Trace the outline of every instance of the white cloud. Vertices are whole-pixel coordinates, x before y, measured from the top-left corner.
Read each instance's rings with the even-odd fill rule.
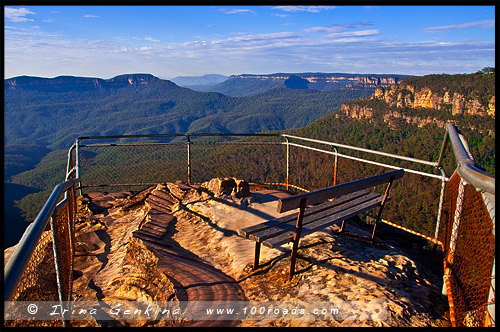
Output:
[[[460,30],[472,28],[476,28],[477,27],[486,29],[495,27],[495,20],[480,20],[482,21],[477,21],[459,24],[442,26],[430,27],[425,28],[424,31],[430,33],[431,33],[450,30]]]
[[[6,19],[13,22],[20,22],[33,21],[35,20],[25,17],[28,15],[32,15],[37,14],[25,8],[10,8],[6,7],[4,10],[5,19]]]
[[[347,30],[348,29],[363,28],[361,27],[373,26],[373,23],[367,22],[358,22],[360,23],[342,24],[336,24],[329,26],[320,26],[308,28],[304,29],[303,32],[310,33],[334,33]]]
[[[161,42],[159,41],[161,40],[155,39],[152,37],[148,36],[148,37],[143,38],[148,41],[155,42]]]
[[[179,75],[188,73],[196,69],[227,74],[242,73],[260,73],[285,71],[296,72],[304,70],[334,72],[366,72],[420,74],[435,72],[464,72],[464,62],[478,68],[482,68],[494,60],[495,42],[463,41],[432,41],[414,42],[384,39],[379,30],[372,28],[362,28],[373,24],[367,23],[353,23],[351,24],[311,27],[298,31],[282,31],[270,33],[237,35],[214,38],[200,36],[199,40],[186,40],[182,42],[168,42],[156,40],[151,36],[123,36],[112,39],[76,39],[64,34],[25,27],[5,26],[5,76],[9,77],[27,73],[39,76],[55,76],[52,71],[57,67],[57,74],[69,74],[81,76],[111,77],[126,68],[133,72],[150,72],[167,78],[170,74],[166,70],[176,70]]]
[[[274,9],[281,10],[287,12],[304,12],[317,13],[321,11],[327,10],[331,10],[337,8],[334,6],[276,6],[272,8]]]
[[[236,9],[230,10],[224,9],[220,9],[220,11],[226,14],[254,14],[255,12],[249,9]]]
[[[82,17],[86,18],[98,18],[99,16],[91,14],[87,14]]]
[[[379,35],[381,31],[377,30],[363,30],[359,31],[350,31],[335,33],[331,33],[327,34],[327,36],[336,38],[343,37],[341,38],[350,37],[363,37]]]

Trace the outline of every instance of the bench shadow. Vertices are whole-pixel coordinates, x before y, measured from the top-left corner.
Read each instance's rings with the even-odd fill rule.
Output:
[[[279,198],[273,196],[268,194],[264,194],[256,192],[251,192],[250,196],[242,197],[240,199],[240,204],[238,204],[232,200],[232,196],[222,197],[216,197],[213,193],[203,187],[199,187],[198,191],[206,193],[210,197],[203,200],[194,201],[184,205],[183,206],[187,208],[187,206],[196,203],[211,200],[224,205],[249,213],[266,220],[274,219],[276,217],[269,214],[259,210],[250,207],[251,202],[250,202],[244,198],[253,198],[255,203],[268,203],[274,201],[278,201]]]
[[[398,231],[392,232],[393,226],[381,224],[377,231],[377,236],[372,244],[370,231],[372,226],[368,225],[363,229],[359,228],[361,220],[347,220],[347,226],[342,233],[331,228],[322,231],[335,241],[320,237],[316,239],[311,243],[299,244],[296,267],[295,276],[311,271],[314,266],[322,267],[344,276],[350,276],[378,284],[399,297],[408,297],[408,291],[424,287],[428,288],[427,297],[434,306],[430,307],[417,300],[412,301],[414,311],[421,314],[429,313],[438,318],[443,317],[447,310],[448,303],[446,297],[442,295],[440,291],[443,285],[441,263],[438,256],[430,257],[430,250],[423,247],[426,240],[411,234],[400,234],[399,242],[404,241],[408,243],[407,248],[401,249],[393,238]],[[370,262],[376,263],[388,255],[399,255],[407,257],[415,263],[416,267],[405,269],[403,276],[403,271],[396,267],[397,262],[388,260],[386,267],[389,271],[386,278],[377,276],[364,271],[363,267]],[[280,261],[284,261],[288,266],[290,259],[291,249],[281,246],[275,249],[281,250],[282,254],[268,261],[261,263],[259,268],[238,280],[240,282],[255,276],[264,276],[274,268]],[[307,252],[316,248],[338,253],[338,255],[319,259]],[[362,268],[357,271],[335,264],[335,260],[339,260],[344,258],[349,259],[352,263]],[[426,286],[421,283],[424,278],[429,282]],[[419,245],[423,249],[416,250]],[[418,275],[414,273],[418,269]]]
[[[203,221],[206,224],[216,230],[223,233],[224,236],[227,236],[238,235],[236,231],[226,228],[221,227],[213,222],[211,219],[195,211],[190,209],[185,205],[181,204],[183,205],[179,205],[179,208],[197,217]]]
[[[414,310],[419,313],[431,313],[437,318],[442,317],[447,310],[447,298],[441,294],[443,284],[441,271],[439,267],[438,257],[430,258],[428,250],[423,249],[419,252],[403,250],[380,236],[372,245],[370,238],[348,231],[338,232],[330,230],[335,242],[330,242],[323,239],[317,242],[300,246],[297,255],[297,266],[302,265],[307,261],[307,266],[302,266],[295,271],[296,275],[309,271],[315,266],[319,266],[334,271],[339,274],[348,275],[370,281],[382,286],[390,292],[402,297],[408,297],[408,290],[424,287],[417,279],[427,279],[431,283],[426,286],[429,290],[429,296],[433,298],[433,308],[426,307],[418,301],[412,301]],[[388,255],[400,254],[411,259],[417,267],[405,270],[405,276],[397,272],[396,261],[387,261],[386,267],[392,276],[401,276],[404,280],[393,278],[381,278],[362,271],[356,271],[334,264],[332,260],[347,258],[363,267],[366,263],[378,261]],[[348,242],[354,243],[352,251],[359,250],[352,256],[342,254],[338,256],[318,259],[304,253],[303,249],[311,249],[326,244],[330,245],[330,250],[339,252],[343,245]],[[362,253],[366,248],[370,248],[370,254],[368,255]],[[414,270],[418,270],[419,274],[415,274]],[[302,260],[302,264],[298,262]]]

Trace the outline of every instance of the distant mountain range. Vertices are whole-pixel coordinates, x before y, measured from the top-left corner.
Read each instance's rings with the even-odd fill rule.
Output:
[[[371,74],[324,73],[274,73],[276,74],[256,75],[245,74],[239,75],[233,75],[218,83],[201,83],[204,76],[197,80],[193,77],[190,82],[196,82],[197,85],[191,84],[189,87],[187,81],[173,81],[178,82],[186,82],[184,86],[188,87],[194,90],[204,92],[218,92],[226,95],[238,97],[251,95],[261,93],[274,88],[308,89],[322,91],[329,91],[343,89],[374,89],[378,86],[387,87],[393,84],[397,84],[403,79],[411,76],[408,75],[390,74],[383,75]],[[224,77],[217,77],[222,80]]]
[[[288,79],[288,84],[282,88],[266,89],[264,93],[237,98],[214,92],[200,92],[181,87],[170,81],[161,79],[149,74],[127,74],[108,79],[62,76],[54,78],[45,78],[24,76],[7,79],[4,83],[4,118],[5,178],[31,168],[41,159],[40,151],[48,152],[55,149],[68,148],[78,136],[179,133],[192,132],[215,132],[219,133],[240,132],[250,133],[303,127],[322,116],[337,111],[344,102],[372,94],[375,89],[349,89],[325,91],[307,89],[295,90],[302,82]]]
[[[208,74],[201,76],[178,76],[169,80],[180,86],[188,88],[195,90],[202,87],[213,85],[223,82],[229,78],[229,76],[222,75],[218,74]]]
[[[172,88],[176,86],[173,82],[166,80],[161,80],[149,74],[125,74],[109,79],[94,78],[67,76],[60,76],[53,78],[47,78],[27,76],[21,76],[12,78],[5,80],[4,87],[6,91],[34,91],[54,92],[59,94],[66,92],[80,92],[101,90],[108,89],[118,89],[127,87],[148,86],[153,85],[157,87]]]

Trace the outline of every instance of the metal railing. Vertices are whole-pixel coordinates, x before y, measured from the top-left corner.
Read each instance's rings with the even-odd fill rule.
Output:
[[[69,150],[67,172],[65,181],[55,186],[51,194],[33,222],[28,227],[12,253],[4,269],[4,301],[59,301],[61,308],[65,308],[65,304],[72,299],[73,268],[74,248],[75,242],[74,235],[77,209],[76,196],[80,180],[77,176],[79,164],[75,161],[77,146],[73,145]],[[62,325],[66,326],[65,314],[63,311],[62,320]]]
[[[188,184],[208,181],[211,177],[238,176],[234,171],[224,174],[216,173],[226,166],[221,162],[216,166],[210,168],[208,164],[214,161],[200,158],[193,158],[193,151],[205,150],[212,146],[219,148],[223,146],[237,146],[242,152],[251,147],[259,146],[260,150],[254,152],[253,158],[254,164],[251,168],[254,173],[250,174],[246,169],[240,170],[239,176],[250,182],[284,186],[288,190],[292,188],[304,191],[338,182],[339,172],[338,162],[343,159],[385,169],[404,169],[408,176],[423,177],[439,181],[441,185],[432,213],[436,222],[432,229],[419,229],[416,233],[437,244],[438,235],[445,184],[448,179],[439,163],[337,143],[283,134],[166,134],[164,135],[134,135],[79,137],[76,142],[76,160],[80,162],[83,174],[81,178],[82,188],[148,186],[159,182],[174,181],[184,178]],[[298,157],[303,150],[334,158],[332,170],[333,174],[327,175],[322,184],[311,181],[301,181],[300,176],[306,171],[297,163]],[[161,160],[156,164],[147,166],[142,160],[130,159],[139,154],[144,154]],[[180,141],[160,142],[123,142],[123,140],[138,139],[143,138],[153,139],[168,138],[180,139]],[[274,156],[272,161],[280,164],[265,165],[258,159],[271,152]],[[273,169],[273,177],[258,171],[265,167]],[[166,169],[177,169],[175,173],[152,175]],[[371,159],[346,153],[349,151],[369,155]],[[392,163],[374,160],[377,156],[392,160]],[[404,167],[394,160],[406,162],[414,167]],[[410,231],[409,225],[400,225],[397,227]],[[80,152],[86,152],[91,156],[86,159]],[[375,175],[377,170],[367,170],[372,173],[363,176]],[[398,224],[384,219],[383,222],[392,225]],[[219,139],[219,141],[207,141],[206,138]],[[104,142],[112,139],[121,140],[117,142]],[[250,138],[254,141],[243,141],[241,138]],[[231,160],[230,163],[236,164],[240,160]],[[240,138],[228,142],[227,138]],[[318,173],[318,168],[308,172]],[[126,174],[123,179],[117,173]],[[344,181],[354,180],[345,177]],[[402,189],[395,188],[396,193]],[[182,168],[187,171],[183,175]],[[146,178],[145,173],[152,176]],[[427,170],[417,168],[427,167]],[[427,191],[428,187],[420,190]],[[90,174],[97,174],[94,178]],[[419,224],[419,220],[412,223]],[[202,167],[204,172],[199,172]],[[131,183],[131,179],[137,180]],[[198,176],[192,174],[197,172]]]
[[[447,295],[450,306],[450,318],[454,326],[495,326],[495,177],[485,172],[474,160],[469,150],[466,140],[453,124],[448,124],[440,155],[439,162],[441,162],[447,145],[451,142],[457,164],[457,167],[447,186],[446,199],[446,214],[442,231],[441,241],[444,255],[444,280],[443,293]]]
[[[325,186],[309,176],[317,176],[313,171],[323,170],[329,186],[338,182],[338,177],[346,177],[338,171],[340,159],[349,160],[350,167],[356,163],[381,168],[404,169],[405,173],[439,182],[434,195],[436,201],[433,206],[435,222],[432,234],[426,234],[384,219],[381,221],[422,237],[442,247],[446,255],[445,264],[446,274],[444,280],[455,321],[454,292],[453,280],[456,276],[453,259],[458,260],[460,230],[456,222],[460,223],[459,200],[453,198],[448,183],[458,174],[464,183],[468,183],[479,190],[492,221],[493,229],[486,230],[494,235],[494,176],[483,171],[474,161],[466,146],[466,141],[451,124],[447,126],[438,162],[434,162],[331,142],[284,134],[190,134],[132,135],[79,137],[69,150],[66,181],[56,187],[33,223],[26,231],[5,269],[5,299],[12,299],[22,275],[26,273],[30,258],[37,247],[41,245],[44,231],[48,228],[50,220],[59,301],[71,298],[71,281],[66,287],[62,270],[72,269],[73,251],[69,250],[64,254],[71,259],[63,259],[58,249],[63,242],[68,241],[71,249],[76,211],[76,190],[85,188],[143,186],[185,178],[188,184],[220,176],[217,166],[208,165],[229,152],[240,151],[240,155],[233,156],[232,162],[243,156],[254,155],[256,173],[248,174],[247,169],[237,169],[251,182],[283,186],[287,189],[296,188],[307,191],[304,187]],[[131,168],[120,168],[121,158],[132,158],[131,164],[137,163],[141,165],[138,176],[128,173],[128,178],[137,178],[135,182],[115,180],[107,174],[93,182],[91,164],[98,170],[94,174],[105,171],[130,172]],[[489,305],[487,319],[476,316],[474,321],[481,325],[494,325],[494,278],[491,273],[494,269],[494,245],[492,259],[487,257],[489,273],[489,289],[488,299],[480,302],[485,313],[487,303],[493,302],[493,306]],[[457,169],[451,179],[446,176],[442,163],[449,142],[451,142],[457,162]],[[325,163],[317,166],[310,172],[308,163],[312,158],[305,153],[320,153]],[[162,171],[171,168],[178,173],[158,173],[149,178],[145,177],[152,169]],[[150,164],[151,169],[145,168],[142,158],[158,159],[158,164]],[[65,232],[70,235],[64,240],[58,232],[62,224],[68,225]],[[270,160],[278,164],[268,165],[262,159],[267,154],[274,154]],[[155,142],[125,142],[133,139],[155,139]],[[458,218],[451,218],[447,206],[456,205],[453,212]],[[139,147],[147,149],[144,156],[131,150]],[[115,139],[120,142],[87,143],[92,140],[107,141]],[[115,154],[108,153],[112,149],[129,149]],[[101,152],[109,158],[98,161]],[[211,148],[219,154],[204,153]],[[228,159],[215,161],[227,165]],[[64,192],[66,197],[60,202],[56,203]],[[377,172],[373,169],[362,169],[363,172]],[[367,154],[373,158],[360,157],[359,154]],[[389,158],[392,162],[383,161],[379,158]],[[239,147],[229,151],[222,148]],[[63,217],[60,211],[67,211]],[[242,141],[247,137],[252,141]],[[169,139],[161,143],[160,139]]]
[[[220,145],[242,145],[246,144],[238,140],[237,142],[231,141],[206,142],[202,141],[193,141],[193,138],[225,138],[234,137],[232,138],[251,137],[259,138],[268,137],[281,137],[280,134],[213,134],[204,133],[193,134],[186,133],[184,134],[167,134],[145,135],[124,135],[102,136],[94,136],[78,137],[74,145],[77,151],[76,156],[77,163],[79,163],[79,151],[86,148],[113,147],[142,146],[165,147],[170,147],[174,146],[186,148],[187,183],[192,184],[192,146],[197,145],[211,145],[215,144]],[[185,141],[142,143],[126,143],[122,142],[110,143],[105,143],[83,144],[82,142],[91,140],[104,141],[112,139],[128,140],[133,139],[141,139],[139,138],[156,139],[166,138],[170,139],[177,138],[185,139]],[[151,182],[144,181],[133,183],[114,183],[96,184],[86,183],[84,187],[122,186],[133,185],[148,185],[155,184],[155,181]],[[252,144],[258,144],[262,145],[271,144],[282,144],[274,142],[252,142]],[[76,171],[80,171],[79,164]],[[180,150],[175,152],[179,154]]]
[[[4,269],[4,301],[34,301],[38,300],[49,301],[60,301],[62,309],[63,303],[71,300],[74,248],[74,226],[76,210],[76,185],[80,179],[71,179],[57,185],[34,221],[29,225],[8,261]]]

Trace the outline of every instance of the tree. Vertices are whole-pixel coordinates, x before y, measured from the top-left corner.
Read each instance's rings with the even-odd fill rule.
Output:
[[[488,74],[495,73],[495,68],[493,67],[486,67],[484,68],[480,71],[480,72]]]

